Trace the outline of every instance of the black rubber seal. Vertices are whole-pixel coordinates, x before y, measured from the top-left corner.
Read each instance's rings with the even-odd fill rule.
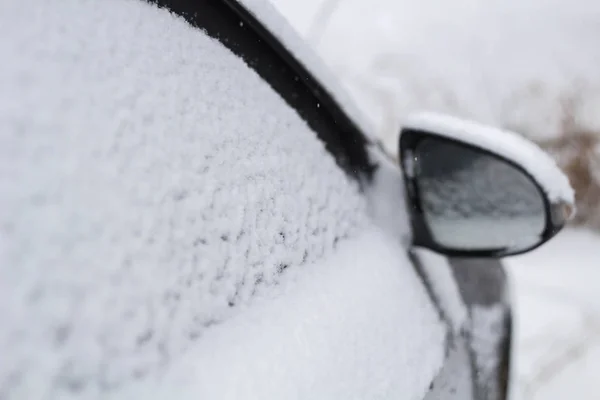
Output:
[[[243,60],[283,98],[318,135],[341,168],[350,176],[361,182],[371,180],[375,167],[369,158],[366,146],[368,142],[365,136],[318,80],[297,60],[269,30],[236,0],[144,0],[170,11],[183,18],[191,25],[204,31],[211,37],[215,38]]]

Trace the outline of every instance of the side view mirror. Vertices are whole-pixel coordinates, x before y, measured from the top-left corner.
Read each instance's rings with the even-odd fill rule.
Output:
[[[541,245],[559,232],[575,212],[573,191],[566,177],[548,155],[533,143],[514,133],[440,114],[422,113],[410,117],[402,128],[399,143],[400,162],[405,180],[407,201],[411,218],[414,245],[427,248],[446,255],[469,257],[500,257],[527,252]]]

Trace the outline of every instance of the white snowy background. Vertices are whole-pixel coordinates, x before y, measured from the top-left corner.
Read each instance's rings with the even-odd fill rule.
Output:
[[[372,0],[272,0],[279,9],[327,62],[369,117],[390,151],[395,153],[398,128],[409,112],[424,109],[448,112],[498,126],[512,128],[541,143],[556,141],[575,132],[586,132],[593,137],[589,150],[593,155],[600,147],[594,148],[600,127],[600,3],[592,0]],[[597,379],[600,366],[600,236],[582,228],[570,228],[545,246],[527,255],[511,258],[506,261],[514,283],[516,323],[516,378],[515,397],[522,399],[595,399],[600,385]]]

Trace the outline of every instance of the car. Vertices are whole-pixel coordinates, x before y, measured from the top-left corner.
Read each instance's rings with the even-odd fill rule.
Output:
[[[267,2],[252,0],[33,0],[0,4],[0,49],[6,58],[0,79],[0,153],[0,399],[106,398],[206,399],[505,399],[510,392],[511,308],[508,282],[499,258],[535,249],[558,233],[574,212],[573,193],[565,176],[544,152],[518,135],[449,116],[425,112],[412,115],[401,130],[398,161],[386,153],[369,124],[322,62]]]

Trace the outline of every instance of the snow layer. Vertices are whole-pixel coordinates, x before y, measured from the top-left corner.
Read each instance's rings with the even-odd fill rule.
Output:
[[[348,398],[351,390],[360,395],[371,389],[374,396],[400,391],[402,397],[418,399],[442,361],[444,330],[397,237],[380,234],[372,227],[366,201],[305,124],[259,77],[219,44],[167,12],[137,0],[28,0],[0,2],[0,53],[9,61],[0,65],[0,398],[97,398],[137,382],[151,383],[160,371],[168,377],[155,397],[174,398],[170,377],[187,377],[193,382],[186,396],[197,397],[193,390],[215,393],[256,385],[256,394],[307,393],[319,388],[334,398]],[[268,291],[288,273],[295,278],[253,311],[247,308],[261,291]]]
[[[165,12],[136,1],[93,3],[69,0],[2,4],[0,53],[10,55],[11,63],[3,64],[0,87],[2,98],[0,149],[2,250],[0,264],[3,327],[0,331],[1,377],[18,376],[18,390],[92,391],[116,386],[168,362],[210,327],[232,313],[236,306],[249,301],[258,287],[276,283],[281,270],[307,264],[333,252],[337,243],[357,234],[367,224],[366,205],[354,183],[348,181],[313,133],[250,69],[218,44]],[[82,15],[74,22],[64,15]]]
[[[407,262],[406,254],[397,244],[395,240],[375,229],[344,243],[336,254],[324,261],[290,273],[275,292],[266,294],[238,316],[210,330],[196,346],[169,372],[160,378],[147,380],[119,394],[117,398],[178,399],[323,399],[422,399],[432,378],[440,368],[444,355],[444,348],[433,344],[444,342],[445,331],[436,316],[418,278],[411,269],[400,267]]]
[[[395,162],[385,157],[385,154],[378,148],[374,146],[369,146],[369,153],[372,158],[377,164],[373,179],[369,188],[365,193],[368,199],[369,214],[376,223],[391,236],[396,238],[406,248],[410,248],[412,237],[412,233],[410,228],[408,211],[406,201],[404,182],[402,172]]]
[[[574,193],[566,176],[558,167],[555,161],[544,151],[531,141],[520,136],[513,132],[443,114],[426,112],[410,115],[402,125],[407,128],[412,128],[437,133],[448,138],[455,139],[492,151],[520,165],[532,175],[546,192],[551,201],[564,201],[570,204],[574,203]]]

